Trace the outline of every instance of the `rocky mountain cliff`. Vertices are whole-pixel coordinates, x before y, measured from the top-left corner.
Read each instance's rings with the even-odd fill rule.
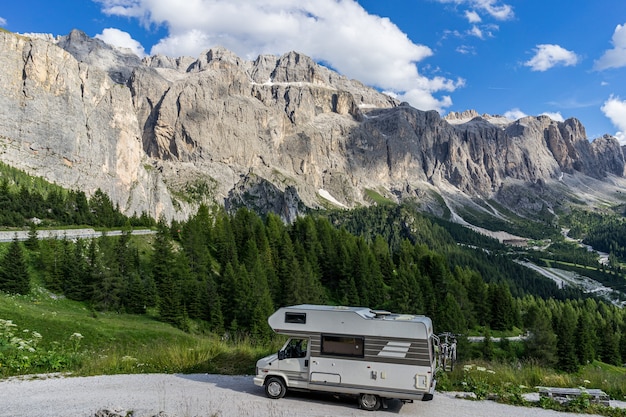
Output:
[[[280,57],[264,55],[249,62],[222,48],[212,48],[197,58],[154,56],[141,60],[128,51],[117,49],[75,30],[68,35],[57,38],[0,33],[0,160],[69,188],[81,189],[90,194],[100,187],[128,213],[145,211],[156,217],[186,218],[201,201],[216,201],[230,208],[245,205],[260,211],[275,211],[289,222],[308,207],[351,207],[372,204],[372,194],[397,201],[411,198],[433,213],[492,199],[523,214],[557,206],[567,201],[618,201],[626,180],[624,152],[615,138],[608,136],[589,141],[581,123],[574,118],[559,123],[546,116],[528,117],[515,121],[469,111],[441,117],[436,111],[420,111],[313,62],[309,57],[292,51]]]

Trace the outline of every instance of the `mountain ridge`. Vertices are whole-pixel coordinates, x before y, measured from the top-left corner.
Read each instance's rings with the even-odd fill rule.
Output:
[[[261,55],[250,62],[221,47],[212,47],[197,58],[153,56],[142,59],[76,30],[61,38],[31,37],[0,33],[1,64],[8,70],[0,76],[0,101],[8,111],[0,112],[1,160],[64,186],[83,189],[88,195],[100,187],[127,213],[145,211],[154,217],[185,218],[202,202],[216,201],[232,209],[244,205],[261,212],[276,211],[288,222],[310,207],[352,207],[373,204],[366,194],[371,191],[393,201],[415,200],[426,212],[441,213],[446,209],[439,194],[449,207],[471,205],[485,211],[483,201],[493,199],[523,215],[531,216],[546,206],[553,210],[570,201],[599,201],[619,203],[625,182],[624,149],[609,134],[590,142],[579,120],[555,121],[546,116],[526,117],[515,121],[470,111],[450,114],[442,118],[436,111],[421,111],[318,64],[305,55],[292,51],[281,56]]]

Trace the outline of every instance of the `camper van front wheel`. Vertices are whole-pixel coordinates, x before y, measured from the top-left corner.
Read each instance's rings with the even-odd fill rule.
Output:
[[[278,377],[269,377],[265,384],[265,390],[266,394],[269,398],[276,399],[282,398],[286,393],[287,388],[282,378]]]
[[[361,408],[370,411],[374,411],[379,409],[381,405],[381,401],[379,396],[372,394],[360,394],[359,399],[359,404]]]

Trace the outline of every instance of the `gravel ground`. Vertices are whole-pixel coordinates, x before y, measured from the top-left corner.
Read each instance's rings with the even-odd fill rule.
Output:
[[[354,399],[346,397],[336,398],[332,395],[307,393],[291,393],[279,400],[271,400],[266,397],[262,388],[254,385],[251,376],[230,376],[203,374],[180,375],[152,374],[81,377],[58,377],[16,378],[0,381],[0,417],[94,417],[99,410],[115,411],[122,416],[144,417],[157,415],[161,412],[169,417],[300,417],[352,416],[383,417],[398,416],[515,417],[537,416],[542,417],[567,417],[575,414],[532,408],[510,406],[488,401],[473,401],[455,398],[454,393],[437,393],[432,401],[403,404],[399,401],[390,401],[387,409],[371,412],[360,410]]]

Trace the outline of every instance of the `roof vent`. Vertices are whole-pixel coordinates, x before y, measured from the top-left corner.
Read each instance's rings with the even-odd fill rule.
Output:
[[[382,318],[391,315],[391,312],[384,310],[370,310],[375,316],[375,318]]]

